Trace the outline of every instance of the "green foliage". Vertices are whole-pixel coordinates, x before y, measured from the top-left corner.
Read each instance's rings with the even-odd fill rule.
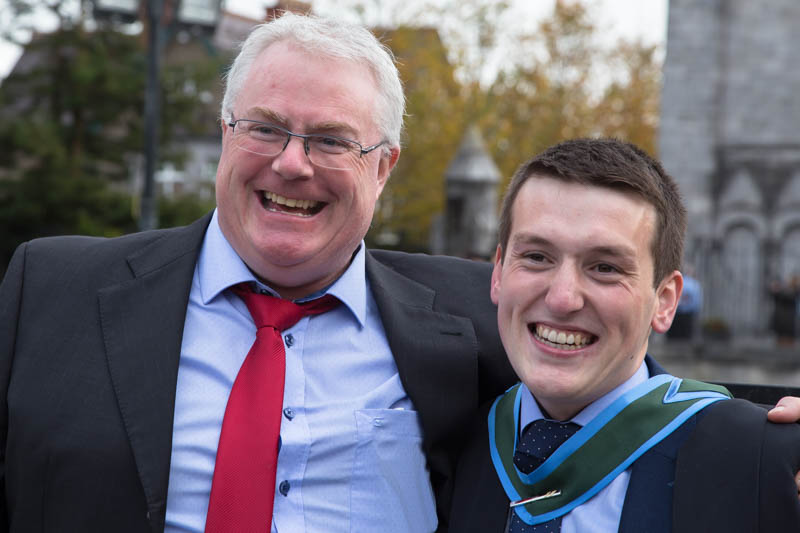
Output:
[[[198,196],[186,194],[174,197],[166,198],[161,198],[158,203],[158,211],[159,225],[162,227],[169,227],[186,225],[196,220],[214,208],[214,201],[209,199],[204,199]]]
[[[127,154],[139,148],[142,136],[141,121],[143,63],[137,42],[133,38],[114,32],[98,32],[88,34],[79,29],[66,29],[39,37],[29,44],[26,66],[5,80],[0,90],[4,106],[0,123],[0,142],[4,147],[0,169],[0,258],[4,265],[14,248],[22,241],[39,236],[69,233],[100,235],[118,235],[135,229],[128,196],[121,189],[128,176]]]
[[[0,143],[4,148],[0,154],[0,265],[5,265],[15,247],[23,241],[40,236],[61,234],[118,235],[136,230],[130,186],[134,157],[143,150],[143,117],[146,56],[140,36],[127,35],[108,27],[87,32],[79,25],[69,25],[55,32],[38,36],[27,45],[23,63],[0,85]],[[215,134],[218,130],[215,104],[223,62],[227,59],[202,53],[192,56],[173,46],[177,57],[168,56],[163,69],[160,139],[161,159],[180,163],[185,155],[180,144],[173,142],[180,134]],[[210,204],[189,198],[175,202],[163,201],[164,226],[188,222],[187,217],[206,212]]]

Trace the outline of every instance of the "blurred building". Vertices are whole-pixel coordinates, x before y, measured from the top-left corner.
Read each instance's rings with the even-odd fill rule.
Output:
[[[433,224],[431,232],[431,253],[452,255],[467,258],[489,260],[493,256],[497,240],[497,211],[498,197],[497,192],[501,174],[486,148],[478,127],[473,125],[465,133],[457,152],[445,172],[445,213]]]
[[[745,0],[670,0],[669,19],[660,130],[660,156],[668,172],[678,180],[690,214],[686,257],[695,267],[705,291],[704,320],[724,322],[735,335],[761,334],[767,330],[771,309],[766,288],[770,280],[800,272],[800,99],[800,71],[797,67],[797,52],[800,48],[800,3],[795,0],[756,2]]]

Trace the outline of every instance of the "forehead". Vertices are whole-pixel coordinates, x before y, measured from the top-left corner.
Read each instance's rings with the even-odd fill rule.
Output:
[[[378,91],[374,76],[368,66],[344,59],[309,53],[292,41],[278,41],[260,52],[253,62],[235,105],[238,115],[244,116],[260,109],[288,117],[299,126],[320,122],[339,122],[364,127],[374,123],[373,117],[378,96]]]
[[[629,246],[651,259],[650,247],[654,234],[656,218],[655,208],[637,195],[608,188],[563,181],[547,177],[533,176],[526,181],[520,189],[512,207],[512,221],[509,247],[521,235],[535,234],[539,238],[550,240],[562,246],[576,248],[589,248],[603,244]]]

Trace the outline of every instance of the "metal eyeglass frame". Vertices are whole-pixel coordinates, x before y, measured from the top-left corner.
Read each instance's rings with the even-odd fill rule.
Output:
[[[232,115],[228,124],[235,133],[235,126],[240,122],[245,122],[265,125],[280,131],[287,135],[282,149],[269,157],[273,157],[282,153],[286,148],[292,137],[296,137],[302,139],[305,154],[309,157],[310,148],[308,139],[317,137],[334,139],[352,144],[358,147],[359,154],[359,158],[373,151],[388,142],[385,140],[366,148],[357,141],[335,135],[321,134],[298,134],[278,125],[271,123],[250,119],[237,119]]]

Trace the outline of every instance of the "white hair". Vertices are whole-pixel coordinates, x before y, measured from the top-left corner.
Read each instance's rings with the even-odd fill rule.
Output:
[[[405,97],[392,52],[364,27],[340,21],[311,16],[297,15],[287,12],[278,19],[256,26],[245,40],[226,77],[226,86],[221,108],[222,120],[227,121],[231,119],[236,99],[248,76],[251,66],[260,53],[274,43],[281,41],[290,41],[309,54],[347,60],[359,64],[366,64],[374,76],[378,94],[376,124],[390,148],[399,146],[405,108]]]

